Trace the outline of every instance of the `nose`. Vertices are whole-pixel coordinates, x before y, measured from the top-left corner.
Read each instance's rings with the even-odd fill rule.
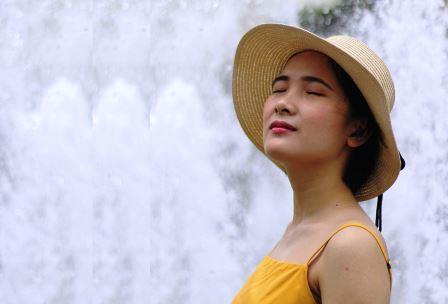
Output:
[[[285,113],[290,114],[294,111],[293,106],[289,100],[288,96],[283,96],[283,98],[278,99],[275,105],[274,110],[276,114],[283,114]]]

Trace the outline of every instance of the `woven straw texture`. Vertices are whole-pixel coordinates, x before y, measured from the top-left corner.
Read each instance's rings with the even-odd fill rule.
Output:
[[[252,29],[244,35],[239,44],[236,53],[234,62],[232,91],[235,110],[240,123],[245,133],[259,150],[264,154],[262,131],[262,113],[264,103],[271,92],[271,82],[281,71],[290,57],[296,53],[305,50],[314,50],[327,55],[337,62],[352,78],[363,94],[383,134],[385,146],[381,149],[378,162],[370,178],[355,195],[358,201],[368,200],[386,191],[395,182],[400,170],[400,159],[391,125],[390,115],[394,102],[394,85],[390,74],[384,62],[368,47],[363,43],[351,37],[345,36],[333,36],[325,39],[305,30],[295,27],[278,24],[263,24]],[[274,161],[276,165],[285,171],[281,164]]]

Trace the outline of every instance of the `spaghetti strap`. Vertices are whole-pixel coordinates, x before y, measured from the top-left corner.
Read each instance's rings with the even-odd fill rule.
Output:
[[[376,234],[372,232],[370,228],[369,228],[365,225],[358,222],[352,221],[343,224],[331,234],[325,242],[311,255],[306,264],[309,265],[318,254],[327,244],[335,234],[336,234],[343,229],[352,226],[356,226],[362,228],[367,231],[374,237],[377,242],[386,261],[388,269],[390,275],[390,267],[391,269],[390,261],[383,246],[381,241],[377,236]]]
[[[308,268],[310,264],[313,260],[321,251],[324,248],[334,235],[346,227],[355,226],[359,227],[369,232],[374,238],[378,244],[385,259],[390,281],[390,290],[392,290],[392,280],[391,261],[388,257],[380,239],[369,228],[363,224],[359,222],[353,221],[349,221],[351,222],[347,222],[342,225],[331,234],[328,238],[310,257],[307,261],[306,265]]]

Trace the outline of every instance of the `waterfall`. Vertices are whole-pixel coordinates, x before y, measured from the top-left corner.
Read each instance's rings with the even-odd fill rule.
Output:
[[[233,58],[238,41],[247,30],[260,23],[302,24],[323,34],[337,32],[355,36],[373,48],[389,66],[396,85],[396,101],[391,117],[399,149],[407,161],[407,166],[391,189],[385,193],[383,209],[383,234],[388,246],[393,268],[392,303],[448,303],[448,119],[447,91],[448,69],[448,10],[446,1],[388,0],[375,1],[345,0],[355,9],[338,11],[337,19],[318,27],[311,9],[300,0],[228,0],[77,1],[61,0],[31,1],[17,0],[0,3],[0,304],[51,303],[229,303],[260,260],[280,237],[292,215],[292,194],[286,176],[251,144],[240,127],[233,110],[231,84]],[[320,1],[324,13],[342,1]],[[373,218],[374,202],[364,202],[363,207]]]

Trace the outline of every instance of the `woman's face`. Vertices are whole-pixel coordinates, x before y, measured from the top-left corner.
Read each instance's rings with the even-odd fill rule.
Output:
[[[263,111],[263,136],[265,153],[271,158],[285,165],[294,162],[310,163],[330,161],[341,159],[343,161],[348,150],[347,138],[351,131],[348,117],[349,105],[341,87],[331,67],[327,56],[314,51],[306,51],[292,56],[280,74],[273,82],[272,93],[266,100]],[[289,124],[292,128],[282,126],[283,121]]]

